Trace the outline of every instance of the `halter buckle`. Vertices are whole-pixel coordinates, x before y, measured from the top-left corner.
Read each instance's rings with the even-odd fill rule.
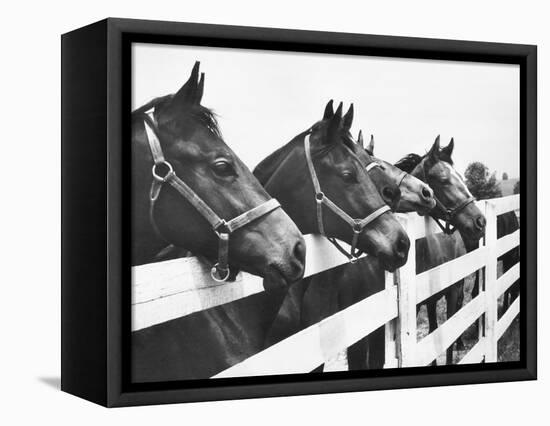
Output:
[[[160,182],[166,182],[173,174],[174,176],[174,172],[173,168],[169,162],[165,160],[162,161],[154,164],[152,168],[152,175],[154,179]],[[160,176],[158,167],[165,167],[168,169],[165,175],[164,176]]]
[[[211,269],[210,274],[212,279],[217,282],[226,282],[229,277],[230,273],[230,269],[228,268],[221,268],[219,267],[219,263],[216,263]],[[225,275],[219,275],[220,272],[225,273]]]

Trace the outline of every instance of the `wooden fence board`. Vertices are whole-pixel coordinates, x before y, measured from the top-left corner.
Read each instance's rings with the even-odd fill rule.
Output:
[[[459,362],[459,364],[474,364],[482,362],[484,358],[484,351],[486,343],[482,337],[470,350]]]
[[[428,364],[449,347],[464,331],[468,327],[478,318],[482,315],[485,309],[485,295],[482,293],[474,299],[444,323],[418,343],[415,352],[415,364],[419,366],[423,366]]]
[[[264,291],[262,278],[243,272],[239,273],[235,282],[218,283],[210,278],[210,268],[194,256],[132,267],[132,332],[196,312],[234,301]],[[325,238],[319,235],[304,235],[307,247],[305,277],[330,269],[350,261]],[[342,242],[343,247],[349,246]]]
[[[496,325],[495,334],[496,340],[498,341],[509,327],[515,318],[519,314],[520,308],[520,297],[518,296],[511,305],[510,305],[508,309],[502,316]]]
[[[496,215],[500,215],[509,211],[514,211],[520,209],[520,197],[519,193],[514,195],[508,196],[491,200],[489,201],[495,205],[495,211]]]
[[[520,273],[520,265],[521,264],[517,263],[497,279],[497,286],[496,297],[500,297],[515,281],[519,279]]]
[[[520,231],[519,229],[514,232],[498,239],[496,245],[496,253],[498,257],[519,245],[520,239]]]
[[[309,327],[214,376],[214,378],[301,373],[310,371],[367,335],[379,327],[397,316],[397,307],[396,303],[397,291],[395,286],[369,297]]]
[[[445,289],[471,273],[485,266],[487,249],[482,246],[475,250],[449,262],[443,264],[417,275],[416,278],[416,303],[419,304],[431,296]]]

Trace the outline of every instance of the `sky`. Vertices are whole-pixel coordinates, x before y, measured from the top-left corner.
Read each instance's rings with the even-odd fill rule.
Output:
[[[355,136],[361,128],[366,137],[374,133],[376,156],[393,163],[408,153],[424,154],[440,133],[442,145],[447,144],[452,136],[455,141],[454,158],[457,170],[462,173],[471,161],[481,161],[500,177],[506,171],[511,178],[519,176],[519,65],[371,57],[327,54],[299,53],[241,49],[148,44],[133,44],[132,49],[132,110],[157,97],[176,92],[187,80],[195,61],[199,60],[206,77],[202,104],[217,113],[224,140],[251,170],[264,158],[321,119],[326,103],[331,99],[344,103],[344,112],[353,101],[355,112],[352,132]]]

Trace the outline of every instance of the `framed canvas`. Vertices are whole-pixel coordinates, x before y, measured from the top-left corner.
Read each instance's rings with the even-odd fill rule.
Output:
[[[62,36],[62,390],[106,406],[119,406],[536,379],[536,70],[537,46],[118,19],[107,19]]]

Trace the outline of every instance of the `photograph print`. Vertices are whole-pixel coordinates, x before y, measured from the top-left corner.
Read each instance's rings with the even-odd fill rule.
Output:
[[[204,379],[324,373],[425,367],[438,371],[441,367],[462,364],[510,363],[521,359],[519,240],[520,236],[520,65],[509,64],[143,43],[131,43],[131,236],[131,305],[130,376],[132,384]]]

